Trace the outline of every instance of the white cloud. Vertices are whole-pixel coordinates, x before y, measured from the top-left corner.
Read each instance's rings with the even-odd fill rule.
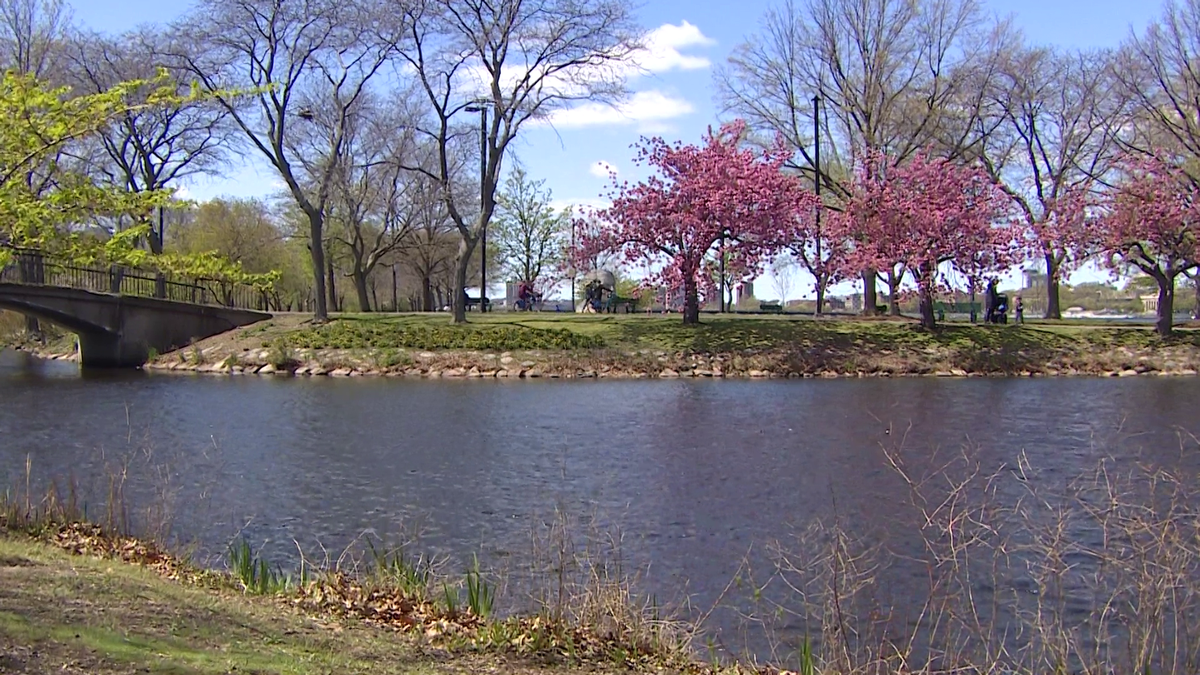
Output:
[[[685,99],[656,90],[638,91],[623,102],[613,105],[596,102],[589,102],[575,107],[554,111],[548,118],[547,123],[559,128],[577,128],[606,125],[642,124],[658,122],[690,114],[694,111],[694,106]]]
[[[666,72],[674,69],[693,70],[707,68],[712,62],[706,57],[684,54],[679,50],[690,47],[706,47],[715,45],[716,41],[704,35],[698,27],[685,20],[680,25],[664,24],[645,35],[644,49],[635,55],[634,60],[641,69],[653,73]]]
[[[591,211],[607,208],[611,205],[611,201],[602,198],[590,197],[576,198],[556,199],[552,200],[550,206],[557,211],[567,209],[571,209],[576,217],[581,217]]]
[[[685,49],[715,46],[716,41],[704,35],[698,27],[685,20],[678,25],[666,23],[648,32],[641,41],[640,46],[627,54],[626,58],[611,62],[582,64],[544,76],[543,87],[545,92],[552,92],[569,97],[582,97],[597,83],[627,82],[643,75],[663,73],[674,70],[695,70],[709,67],[712,63],[707,57],[682,53]],[[470,94],[464,98],[473,98],[489,92],[490,75],[481,63],[473,62],[458,71],[454,84],[456,90]],[[524,64],[520,60],[530,54],[513,54],[512,60],[505,63],[501,84],[503,89],[510,89],[530,72],[529,58]]]
[[[589,172],[594,176],[605,178],[619,173],[616,167],[610,163],[604,160],[599,160],[591,165],[589,168]]]

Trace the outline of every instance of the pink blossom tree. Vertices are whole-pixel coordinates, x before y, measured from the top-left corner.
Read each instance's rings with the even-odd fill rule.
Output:
[[[825,295],[830,286],[844,278],[847,258],[850,252],[848,237],[841,214],[825,207],[818,196],[795,180],[792,187],[792,216],[785,223],[785,228],[777,232],[778,239],[775,243],[779,249],[787,251],[797,263],[813,277],[816,297],[816,314],[822,314],[825,303]]]
[[[1161,154],[1138,158],[1128,156],[1118,165],[1122,179],[1107,196],[1104,215],[1097,222],[1097,233],[1100,245],[1109,265],[1115,270],[1137,268],[1153,279],[1158,287],[1156,331],[1163,336],[1170,335],[1173,329],[1174,295],[1177,278],[1200,267],[1200,184],[1182,168]]]
[[[982,267],[998,270],[1010,264],[1017,249],[1016,233],[1008,220],[1009,200],[992,179],[980,168],[958,164],[919,153],[906,161],[897,163],[881,153],[867,153],[865,161],[857,172],[853,192],[848,201],[846,215],[858,235],[855,246],[856,263],[872,262],[877,269],[900,264],[915,284],[920,304],[922,326],[935,327],[934,299],[939,288],[946,285],[944,275],[946,263],[970,274],[979,274]]]
[[[736,249],[737,257],[747,269],[756,265],[792,213],[794,179],[780,172],[788,154],[781,146],[759,153],[742,146],[745,124],[739,121],[724,125],[716,133],[710,129],[701,146],[669,143],[660,138],[644,138],[638,143],[637,163],[655,168],[656,174],[636,184],[614,182],[610,206],[594,213],[607,227],[582,243],[582,253],[619,249],[629,261],[641,261],[655,267],[650,281],[682,286],[684,296],[683,323],[699,323],[699,289],[706,271],[706,263],[721,242],[727,251]]]

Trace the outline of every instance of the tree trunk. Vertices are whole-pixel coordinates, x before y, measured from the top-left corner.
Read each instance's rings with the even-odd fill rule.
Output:
[[[359,307],[359,311],[366,313],[372,311],[370,299],[367,284],[367,276],[360,271],[355,271],[352,276],[358,300]]]
[[[1200,320],[1200,271],[1198,271],[1196,275],[1192,277],[1192,281],[1195,292],[1195,302],[1193,310],[1193,319]]]
[[[685,301],[683,315],[683,323],[686,325],[694,325],[699,323],[699,309],[698,290],[696,282],[691,273],[684,272],[684,289]]]
[[[976,287],[977,285],[975,280],[971,280],[969,287],[969,301],[970,323],[974,324],[978,322],[977,312],[975,308],[977,293]]]
[[[1174,280],[1164,276],[1157,279],[1159,286],[1156,331],[1160,336],[1171,336],[1173,326],[1174,302]]]
[[[453,287],[451,291],[452,323],[466,323],[466,285],[471,257],[476,240],[465,236],[460,239],[458,254],[456,261]]]
[[[876,286],[877,272],[873,268],[863,271],[861,277],[864,284],[862,313],[867,316],[874,316],[877,303],[877,297]]]
[[[1047,303],[1044,318],[1057,320],[1061,318],[1061,312],[1059,278],[1060,273],[1059,266],[1052,254],[1047,254],[1045,258],[1047,265],[1046,283],[1047,299]]]
[[[889,315],[897,317],[902,316],[899,305],[898,290],[902,279],[896,276],[894,270],[889,270],[887,276],[887,280],[889,291]]]
[[[926,328],[931,330],[936,327],[936,318],[934,308],[934,300],[932,288],[922,288],[920,292],[920,303],[921,325]]]
[[[824,280],[818,277],[816,283],[816,306],[815,315],[820,317],[823,313],[824,299],[826,290]]]
[[[427,274],[423,274],[421,280],[421,310],[425,312],[430,312],[434,311],[434,292],[431,277]]]
[[[323,242],[323,214],[311,211],[308,215],[310,226],[310,241],[309,246],[314,278],[314,320],[318,322],[324,322],[328,320],[328,310],[326,302],[325,270],[326,266]]]
[[[332,257],[326,259],[327,277],[328,307],[329,311],[335,312],[339,311],[336,289],[336,277]]]

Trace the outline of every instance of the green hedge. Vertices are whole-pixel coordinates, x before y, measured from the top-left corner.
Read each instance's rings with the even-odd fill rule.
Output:
[[[603,347],[605,342],[601,337],[585,335],[562,329],[543,329],[514,326],[424,326],[400,325],[384,322],[371,322],[338,320],[325,325],[298,331],[284,336],[283,340],[288,347],[314,349],[343,349],[398,348],[433,350],[446,349],[492,350],[499,351],[542,349],[587,349]]]

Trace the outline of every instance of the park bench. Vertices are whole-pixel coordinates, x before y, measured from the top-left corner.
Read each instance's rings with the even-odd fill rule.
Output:
[[[783,310],[782,304],[778,302],[763,301],[765,302],[760,302],[760,312],[781,313]]]
[[[982,314],[982,303],[978,302],[960,302],[954,301],[950,302],[940,301],[936,301],[934,307],[940,321],[944,318],[946,314],[961,314],[965,315],[970,314],[978,315]]]
[[[466,302],[465,307],[467,311],[470,311],[473,307],[478,308],[481,303],[481,298],[466,296]],[[483,312],[491,311],[491,302],[489,298],[483,308]]]

